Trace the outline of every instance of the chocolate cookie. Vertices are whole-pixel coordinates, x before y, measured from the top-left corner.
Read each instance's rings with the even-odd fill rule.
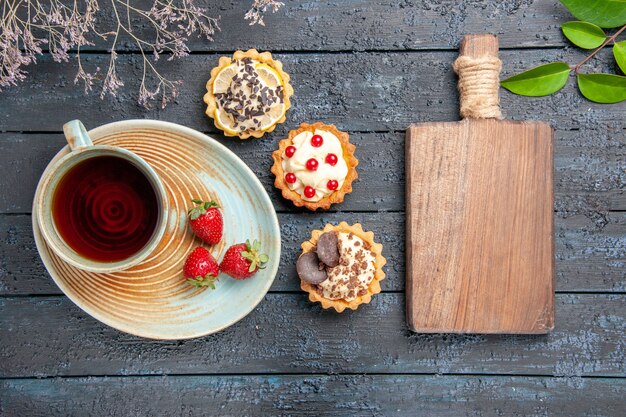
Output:
[[[316,285],[327,279],[327,274],[324,265],[320,263],[320,260],[315,252],[307,252],[299,257],[296,264],[296,269],[299,276],[303,281]]]
[[[320,235],[317,244],[317,255],[322,262],[326,265],[330,267],[334,267],[340,264],[340,256],[338,246],[338,240],[336,232],[327,232]]]

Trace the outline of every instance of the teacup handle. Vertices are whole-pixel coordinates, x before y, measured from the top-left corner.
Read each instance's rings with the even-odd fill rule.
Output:
[[[63,129],[66,139],[72,151],[82,148],[93,146],[93,143],[87,132],[86,128],[80,120],[73,120],[64,124]]]

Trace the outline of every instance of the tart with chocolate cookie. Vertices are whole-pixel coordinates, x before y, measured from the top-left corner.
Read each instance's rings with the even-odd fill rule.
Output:
[[[346,195],[352,191],[352,183],[358,176],[356,169],[358,162],[354,155],[355,146],[349,142],[349,134],[340,131],[333,125],[327,125],[319,122],[312,124],[303,123],[298,129],[290,131],[288,138],[279,141],[279,147],[272,155],[274,161],[271,171],[276,176],[274,185],[282,191],[283,197],[291,201],[298,207],[303,206],[314,211],[319,208],[328,209],[332,204],[341,203]]]
[[[260,53],[252,48],[246,52],[236,51],[232,58],[226,57],[220,57],[218,66],[211,71],[211,77],[207,84],[207,92],[203,98],[207,106],[206,114],[213,119],[216,127],[224,132],[225,136],[237,136],[242,139],[253,137],[260,138],[267,132],[273,131],[278,124],[286,120],[285,114],[290,107],[290,98],[293,94],[293,89],[289,82],[289,75],[284,72],[281,62],[273,59],[271,53],[267,52]]]
[[[360,224],[349,225],[343,222],[336,226],[327,224],[323,230],[314,230],[309,241],[304,242],[302,246],[303,252],[297,261],[296,268],[301,281],[301,288],[309,294],[309,301],[320,302],[324,309],[334,308],[338,312],[342,312],[347,308],[354,310],[361,304],[370,302],[373,295],[381,291],[380,283],[385,277],[382,267],[386,264],[386,259],[382,255],[382,245],[375,242],[373,233],[364,231]]]

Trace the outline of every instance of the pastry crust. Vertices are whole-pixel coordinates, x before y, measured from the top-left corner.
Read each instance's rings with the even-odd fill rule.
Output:
[[[281,62],[273,59],[270,52],[259,53],[256,49],[251,49],[245,52],[239,50],[234,53],[232,58],[228,57],[220,57],[218,65],[211,70],[211,77],[206,86],[207,92],[204,96],[204,102],[207,104],[206,115],[213,119],[216,127],[222,131],[215,119],[215,112],[217,108],[216,99],[212,92],[214,82],[221,70],[229,65],[235,60],[240,60],[244,58],[249,58],[268,65],[277,71],[281,77],[284,85],[283,100],[285,107],[285,111],[282,117],[275,122],[270,128],[260,131],[250,131],[238,132],[234,134],[224,131],[223,132],[225,136],[237,136],[241,139],[247,139],[250,137],[260,138],[266,133],[271,132],[275,129],[277,125],[285,122],[287,112],[291,106],[290,97],[293,95],[294,91],[290,83],[290,76],[283,71],[283,67]]]
[[[290,131],[288,138],[284,139],[279,142],[279,148],[271,154],[274,161],[271,171],[275,176],[274,186],[282,191],[282,196],[286,199],[292,201],[295,206],[299,207],[303,206],[310,210],[314,211],[318,209],[328,209],[331,205],[343,202],[345,195],[352,192],[352,182],[359,177],[356,168],[359,160],[354,156],[355,146],[349,142],[349,134],[340,131],[333,125],[327,125],[320,122],[311,124],[303,123],[298,129]],[[290,189],[284,178],[285,174],[282,165],[282,156],[286,148],[291,145],[294,138],[299,134],[306,131],[315,132],[316,129],[327,131],[331,133],[337,137],[342,145],[343,153],[343,157],[346,162],[348,168],[348,172],[341,188],[324,197],[317,202],[305,201],[298,192]]]
[[[380,282],[385,278],[385,274],[382,268],[386,263],[386,259],[382,256],[382,245],[374,241],[374,234],[371,232],[365,232],[360,224],[349,225],[345,222],[342,222],[338,225],[327,224],[323,230],[313,230],[309,241],[304,242],[301,246],[304,253],[312,251],[316,245],[320,235],[327,232],[334,231],[339,232],[352,233],[357,236],[370,245],[370,249],[375,256],[375,274],[369,286],[365,295],[359,296],[353,300],[349,301],[343,300],[332,300],[324,298],[317,292],[316,286],[301,280],[301,289],[309,293],[309,300],[313,302],[319,302],[324,309],[334,308],[339,313],[343,312],[346,308],[356,310],[359,305],[369,303],[373,295],[381,292]]]

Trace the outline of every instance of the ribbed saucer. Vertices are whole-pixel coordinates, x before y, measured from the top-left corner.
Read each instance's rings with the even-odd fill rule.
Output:
[[[119,330],[139,336],[158,339],[186,339],[211,334],[231,325],[247,315],[262,299],[271,286],[277,271],[280,255],[280,232],[275,212],[267,194],[253,172],[232,152],[216,141],[194,130],[171,123],[147,120],[130,120],[104,125],[89,132],[94,143],[121,147],[135,152],[153,167],[161,179],[170,198],[169,224],[163,239],[153,254],[137,266],[122,272],[107,274],[90,273],[70,266],[55,255],[43,240],[36,221],[33,221],[34,236],[41,257],[49,273],[61,290],[76,304],[93,317]],[[215,290],[196,288],[183,281],[182,266],[187,254],[201,242],[192,235],[185,215],[193,205],[191,198],[213,199],[222,206],[224,217],[224,237],[221,243],[209,249],[219,261],[230,244],[256,239],[262,241],[262,250],[271,257],[267,267],[248,280],[238,281],[221,274]],[[55,157],[51,163],[69,152],[66,146]],[[36,220],[36,206],[33,211]]]

